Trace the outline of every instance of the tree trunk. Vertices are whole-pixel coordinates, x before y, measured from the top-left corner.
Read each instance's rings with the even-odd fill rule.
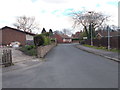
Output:
[[[86,26],[84,26],[85,31],[86,33],[88,39],[89,37],[88,31]]]

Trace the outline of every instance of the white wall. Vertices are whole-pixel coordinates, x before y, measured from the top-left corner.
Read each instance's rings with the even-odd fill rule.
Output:
[[[33,36],[32,35],[28,35],[27,33],[26,38],[26,40],[33,40]]]
[[[63,39],[63,42],[71,42],[73,40],[69,39]]]

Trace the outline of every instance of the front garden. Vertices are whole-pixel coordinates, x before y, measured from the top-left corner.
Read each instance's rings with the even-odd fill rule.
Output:
[[[23,52],[25,54],[31,56],[37,56],[37,48],[40,46],[45,46],[50,45],[54,43],[55,43],[55,39],[50,37],[49,32],[44,32],[46,33],[39,34],[35,36],[34,37],[34,46],[32,42],[31,45],[29,42],[29,45],[26,45],[20,48],[19,50]]]

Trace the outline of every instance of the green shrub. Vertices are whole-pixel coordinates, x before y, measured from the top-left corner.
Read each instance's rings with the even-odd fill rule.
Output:
[[[27,45],[25,46],[20,48],[19,50],[26,54],[27,55],[32,56],[36,56],[37,54],[36,50],[34,45]]]
[[[37,54],[36,49],[33,49],[29,50],[25,53],[28,55],[32,56],[36,56]]]
[[[80,43],[81,44],[85,44],[85,40],[81,40]]]
[[[27,45],[24,47],[28,50],[35,48],[35,46],[33,45]]]
[[[48,45],[51,44],[51,41],[49,37],[44,36],[44,45]]]
[[[35,35],[34,40],[35,46],[39,46],[44,45],[44,36],[41,34],[40,34],[36,36]]]
[[[49,32],[46,32],[40,35],[46,36],[49,36],[50,35]]]
[[[75,41],[78,41],[80,39],[76,38],[71,40]]]
[[[36,47],[37,46],[47,45],[51,44],[51,39],[49,37],[49,33],[42,33],[44,34],[40,34],[34,37],[34,42]]]
[[[56,41],[55,38],[51,38],[51,42],[55,42]]]

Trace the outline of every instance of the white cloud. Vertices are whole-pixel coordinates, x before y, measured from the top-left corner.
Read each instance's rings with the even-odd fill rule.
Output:
[[[14,23],[17,16],[25,15],[28,16],[35,16],[37,20],[41,26],[41,28],[45,27],[47,29],[60,30],[63,28],[69,28],[71,27],[73,22],[72,21],[69,17],[65,16],[63,16],[63,12],[68,9],[72,8],[76,10],[85,10],[83,9],[90,10],[94,10],[100,12],[104,12],[102,13],[107,14],[111,16],[111,20],[110,24],[114,24],[117,25],[118,17],[118,13],[117,6],[109,4],[107,3],[109,2],[113,2],[113,0],[81,0],[34,0],[36,1],[32,0],[0,0],[0,12],[1,10],[0,19],[0,24],[2,28],[5,25],[12,26],[13,22]],[[53,11],[57,10],[58,10],[58,12],[53,14]],[[115,1],[117,2],[117,0],[114,0]]]

